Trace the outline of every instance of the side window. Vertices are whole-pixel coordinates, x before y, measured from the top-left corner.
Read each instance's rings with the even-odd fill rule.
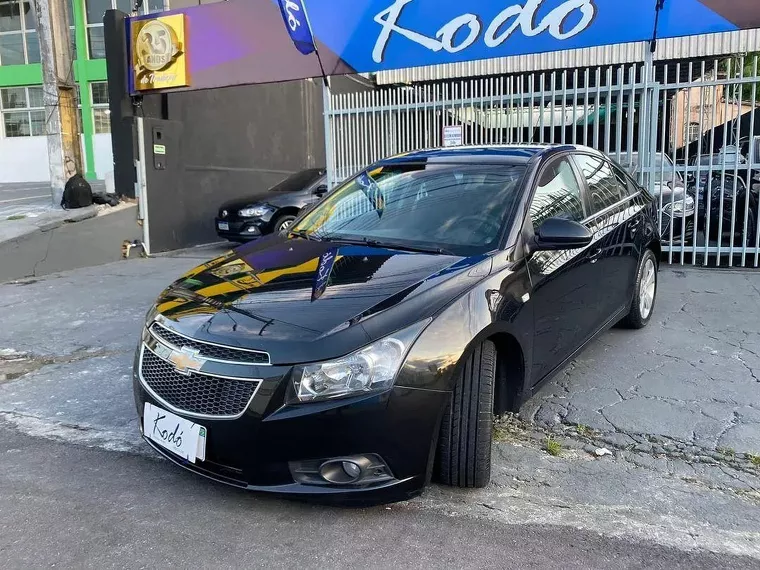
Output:
[[[627,196],[613,172],[609,163],[598,158],[587,155],[580,154],[575,156],[576,161],[587,182],[589,190],[589,201],[592,215],[622,200]]]
[[[585,218],[580,186],[568,158],[560,158],[548,164],[541,173],[533,200],[530,207],[530,214],[533,225],[536,229],[547,219],[553,217],[561,217],[580,222]]]
[[[639,190],[637,186],[631,178],[620,168],[613,163],[612,166],[616,179],[617,178],[618,182],[627,195],[627,196],[631,196],[637,193]]]

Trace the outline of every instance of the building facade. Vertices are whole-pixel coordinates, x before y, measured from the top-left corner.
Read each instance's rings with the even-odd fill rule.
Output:
[[[46,115],[43,103],[42,71],[34,2],[30,0],[0,0],[0,182],[40,182],[49,180],[45,129]],[[105,47],[103,35],[103,16],[106,10],[114,8],[130,13],[132,9],[132,0],[69,0],[70,38],[74,56],[71,72],[77,85],[80,122],[83,168],[88,179],[103,179],[113,168],[106,76]],[[162,11],[164,7],[164,0],[144,0],[140,13]]]

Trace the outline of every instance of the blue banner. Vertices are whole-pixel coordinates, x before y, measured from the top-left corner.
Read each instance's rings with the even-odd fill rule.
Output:
[[[510,56],[651,40],[654,32],[657,0],[231,0],[178,9],[163,14],[185,14],[186,36],[182,46],[190,84],[172,90],[201,89],[292,80],[322,76],[319,58],[300,55],[313,53],[318,42],[321,63],[327,75],[376,72],[395,69],[455,63]],[[760,0],[666,0],[658,21],[658,39],[760,28]],[[146,19],[155,19],[155,14],[128,18],[130,31]]]
[[[304,0],[278,0],[278,2],[286,28],[295,46],[302,54],[307,55],[315,51],[315,47],[314,40],[307,15],[305,11]]]

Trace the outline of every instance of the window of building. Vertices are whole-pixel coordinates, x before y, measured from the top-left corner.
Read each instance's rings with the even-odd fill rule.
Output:
[[[605,161],[589,155],[580,154],[575,156],[576,162],[587,181],[590,194],[589,198],[592,214],[596,213],[619,202],[628,195],[618,182],[611,168],[610,164]]]
[[[29,0],[3,0],[0,4],[0,65],[18,65],[40,62],[40,50],[35,25],[34,3]]]
[[[0,113],[3,133],[5,137],[41,136],[45,131],[45,114],[42,87],[24,87],[4,88],[0,89]]]
[[[90,85],[92,107],[93,113],[94,130],[95,134],[111,133],[110,120],[110,112],[109,105],[108,86],[106,82],[97,82]]]
[[[700,125],[698,122],[690,122],[687,126],[686,140],[687,144],[698,140],[701,134]]]
[[[134,4],[134,0],[85,0],[85,15],[87,27],[87,38],[89,55],[90,59],[100,59],[105,58],[105,49],[103,23],[103,18],[107,10],[112,9],[116,9],[129,14],[132,10]],[[140,14],[145,14],[157,12],[164,10],[164,0],[145,0],[138,12]]]

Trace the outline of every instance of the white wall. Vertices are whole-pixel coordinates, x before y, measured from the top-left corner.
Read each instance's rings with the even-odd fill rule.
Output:
[[[14,137],[8,138],[0,137],[0,183],[9,182],[49,182],[50,178],[48,166],[46,136],[36,137]]]
[[[113,159],[111,138],[110,134],[97,134],[93,136],[93,149],[96,175],[98,180],[104,180],[107,172],[113,172]]]
[[[36,137],[16,137],[6,138],[0,137],[0,183],[33,182],[49,182],[50,178],[47,157],[47,147],[46,138],[42,136]],[[93,145],[96,175],[99,180],[105,179],[106,173],[113,170],[113,160],[110,134],[99,134],[93,136]]]

